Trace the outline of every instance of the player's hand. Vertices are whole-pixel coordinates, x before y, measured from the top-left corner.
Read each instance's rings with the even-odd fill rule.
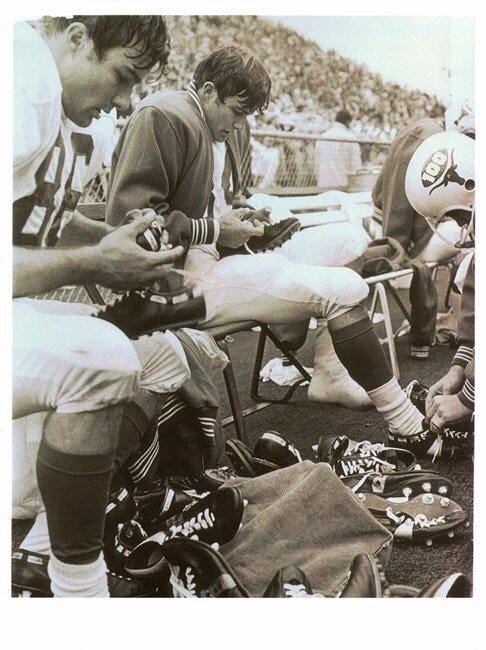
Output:
[[[141,211],[133,211],[130,215],[131,222],[117,228],[109,234],[102,238],[97,245],[92,247],[93,259],[93,281],[109,288],[118,289],[125,289],[134,287],[147,286],[152,282],[163,277],[168,273],[164,265],[170,264],[177,260],[184,252],[183,246],[157,252],[146,251],[136,243],[137,236],[145,231],[151,224],[155,220],[164,226],[164,220],[149,209],[144,215]]]
[[[457,394],[452,395],[438,395],[434,397],[430,409],[429,425],[432,431],[439,432],[448,424],[461,419],[466,416],[470,416],[473,411],[461,402]]]
[[[260,223],[255,224],[248,218],[253,211],[241,207],[240,209],[232,210],[222,215],[219,220],[220,228],[220,234],[217,242],[223,246],[233,248],[238,248],[248,241],[252,236],[262,236],[264,231],[264,226]]]
[[[430,388],[426,400],[425,410],[427,419],[430,421],[432,412],[432,406],[434,398],[439,395],[453,395],[458,393],[464,384],[465,378],[465,370],[462,366],[456,365],[452,365],[446,375],[444,376],[432,386]]]
[[[267,208],[262,208],[254,211],[248,216],[247,220],[250,220],[254,224],[261,223],[265,225],[269,225],[272,223],[270,217],[271,211]]]

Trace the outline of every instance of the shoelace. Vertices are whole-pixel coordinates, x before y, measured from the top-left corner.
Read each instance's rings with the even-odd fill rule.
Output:
[[[173,588],[174,594],[175,597],[184,598],[197,598],[196,589],[195,577],[190,566],[186,567],[185,576],[187,586],[185,585],[183,580],[179,577],[180,567],[170,565],[170,569],[171,573],[169,581]]]
[[[170,538],[174,537],[179,534],[181,534],[187,538],[204,529],[213,528],[215,523],[215,518],[214,513],[210,512],[209,508],[205,508],[203,512],[199,512],[196,516],[186,521],[182,522],[182,524],[174,524],[169,527],[170,534]]]
[[[345,456],[337,462],[340,464],[345,476],[346,476],[356,473],[363,473],[367,474],[373,472],[379,472],[386,468],[391,471],[396,470],[396,465],[388,461],[383,460],[376,456],[367,454],[359,456],[356,458],[352,458],[346,459]],[[365,472],[359,472],[358,469],[365,469]]]

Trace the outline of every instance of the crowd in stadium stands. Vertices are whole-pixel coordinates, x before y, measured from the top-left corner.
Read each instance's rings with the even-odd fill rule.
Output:
[[[351,130],[360,138],[391,141],[398,131],[411,122],[422,117],[443,115],[444,108],[436,97],[417,91],[409,91],[396,84],[385,83],[380,75],[370,72],[366,67],[340,55],[334,50],[324,51],[314,42],[306,39],[294,31],[267,19],[250,16],[174,16],[169,19],[172,49],[166,73],[159,85],[171,88],[181,88],[187,84],[197,61],[219,46],[234,43],[250,48],[266,65],[272,80],[272,101],[264,115],[256,117],[252,124],[255,128],[320,134],[330,126],[338,108],[345,108],[352,116]],[[157,89],[153,87],[139,87],[133,103]]]

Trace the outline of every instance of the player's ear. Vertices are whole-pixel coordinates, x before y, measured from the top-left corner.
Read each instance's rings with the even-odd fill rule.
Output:
[[[218,96],[216,88],[213,82],[208,81],[203,84],[201,91],[202,99],[206,101],[214,101]]]
[[[65,32],[65,37],[67,41],[68,45],[70,51],[75,52],[83,48],[88,44],[89,38],[87,28],[83,23],[79,22],[70,23]]]

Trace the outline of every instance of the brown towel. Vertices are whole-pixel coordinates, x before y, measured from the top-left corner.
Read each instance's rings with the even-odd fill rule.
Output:
[[[293,563],[300,567],[308,577],[314,591],[330,594],[336,594],[346,583],[351,562],[358,553],[366,552],[380,556],[381,563],[386,563],[391,547],[392,535],[371,516],[368,511],[342,483],[326,464],[305,461],[290,467],[251,479],[247,478],[232,479],[226,485],[238,486],[249,503],[244,512],[243,527],[231,542],[221,547],[221,552],[243,583],[252,597],[261,597],[277,570]]]

